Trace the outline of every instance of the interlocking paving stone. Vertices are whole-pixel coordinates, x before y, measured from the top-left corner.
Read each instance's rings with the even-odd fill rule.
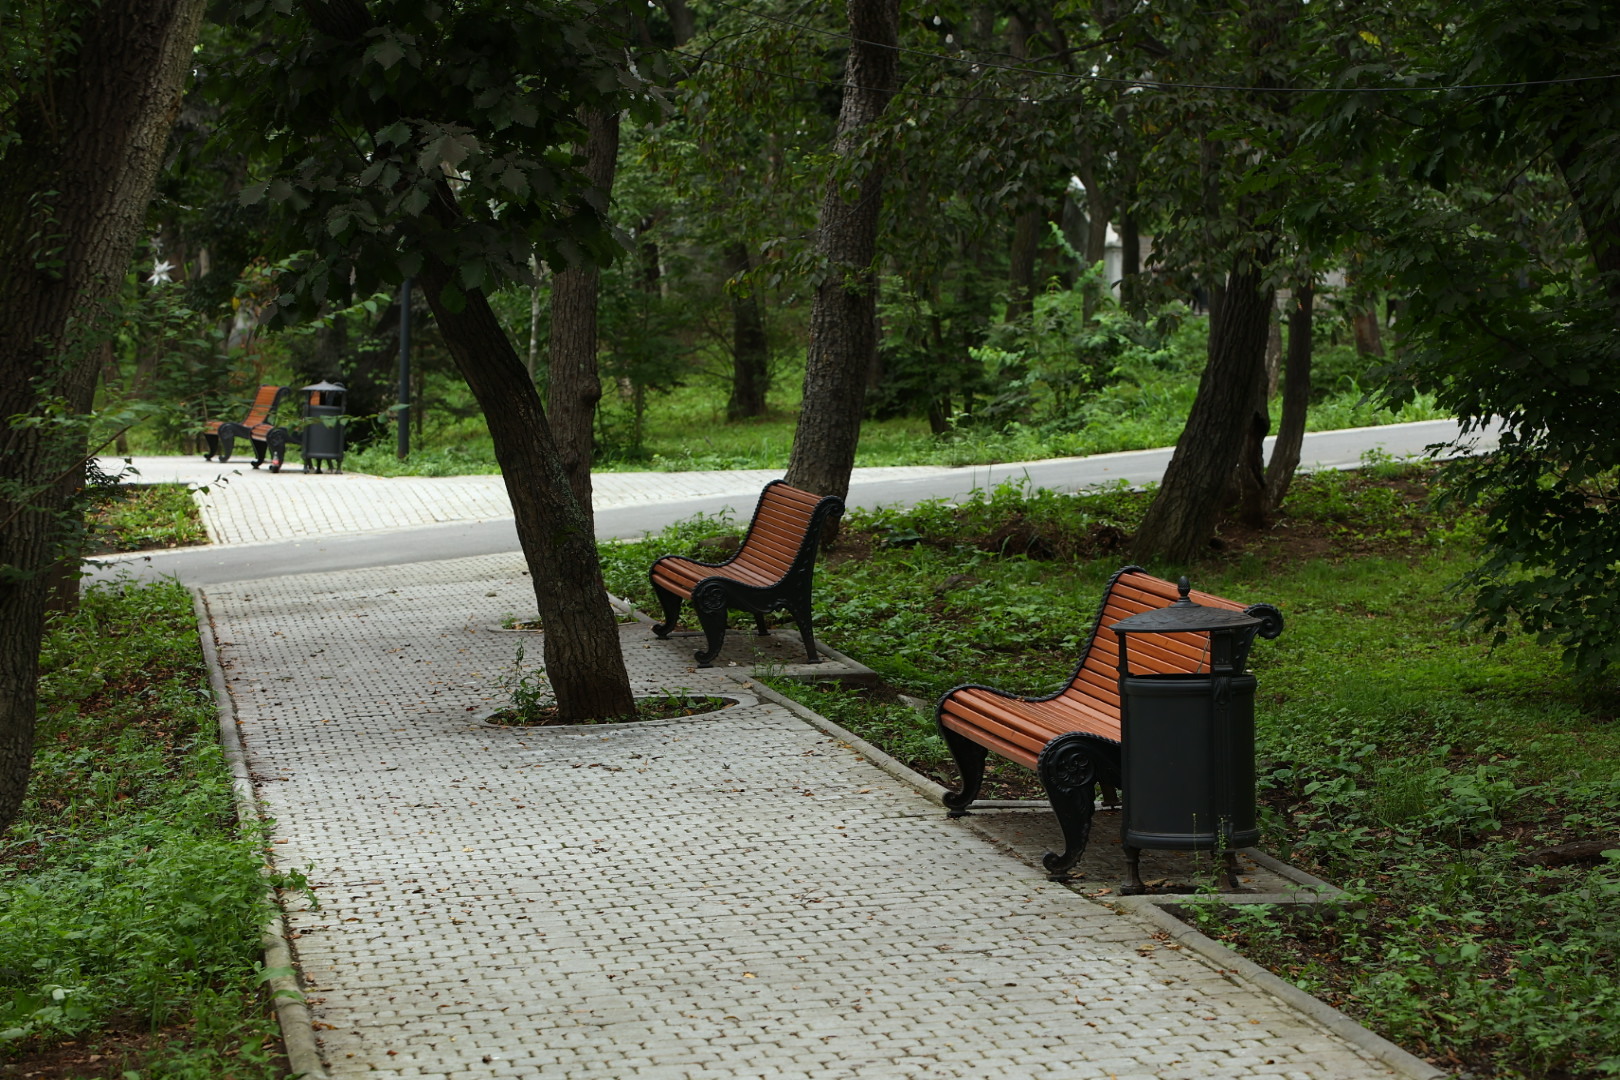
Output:
[[[689,1077],[1202,1077],[1258,1074],[1318,1078],[1386,1077],[1391,1073],[1275,1000],[1152,938],[1142,927],[1064,888],[781,706],[759,702],[718,671],[692,669],[688,642],[654,640],[640,623],[620,628],[628,670],[640,689],[728,694],[743,703],[703,717],[606,726],[503,730],[480,723],[514,664],[514,638],[488,630],[531,589],[515,555],[331,575],[312,575],[211,588],[207,598],[252,772],[270,818],[277,864],[309,870],[320,906],[290,901],[289,920],[323,1051],[334,1077]],[[530,639],[524,666],[538,664],[538,642]]]

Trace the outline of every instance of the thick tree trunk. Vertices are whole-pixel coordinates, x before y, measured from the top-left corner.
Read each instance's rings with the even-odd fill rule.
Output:
[[[733,329],[733,378],[730,398],[727,405],[727,417],[732,420],[763,416],[766,411],[768,382],[768,340],[757,294],[751,290],[745,294],[733,291],[731,298]],[[733,277],[745,274],[751,269],[748,247],[740,241],[727,245],[725,255],[727,269]]]
[[[602,393],[597,361],[597,313],[599,274],[595,267],[570,266],[554,276],[549,361],[549,398],[556,444],[570,487],[589,522],[593,520],[590,473],[592,464],[594,414]],[[619,140],[619,115],[592,111],[586,115],[585,172],[601,211],[605,214],[613,183]]]
[[[107,306],[122,286],[180,97],[204,7],[202,0],[81,0],[49,7],[51,19],[76,26],[77,46],[54,58],[54,70],[70,73],[46,85],[30,86],[13,108],[18,139],[0,158],[0,829],[12,822],[24,796],[33,754],[38,664],[48,569],[57,557],[66,489],[82,467],[83,437],[65,437],[51,425],[16,426],[8,418],[41,416],[42,397],[57,396],[76,412],[89,409],[100,353],[98,336],[112,331]]]
[[[440,298],[454,271],[430,256],[418,276],[446,345],[485,413],[513,511],[541,617],[545,668],[563,718],[573,720],[626,716],[635,709],[613,614],[608,602],[590,522],[571,490],[542,403],[522,361],[495,316],[481,290],[467,290],[462,311],[448,311]]]
[[[1253,426],[1254,402],[1263,370],[1265,346],[1274,299],[1273,290],[1264,286],[1259,266],[1232,275],[1221,293],[1221,304],[1209,344],[1209,357],[1194,404],[1163,480],[1135,536],[1131,553],[1136,562],[1188,563],[1206,552],[1227,499],[1231,480]]]
[[[1283,407],[1277,437],[1266,473],[1267,500],[1273,512],[1281,506],[1299,463],[1311,392],[1311,373],[1313,354],[1313,329],[1314,283],[1307,279],[1296,289],[1288,319],[1288,337],[1283,386]]]
[[[864,404],[864,393],[876,346],[876,278],[873,266],[884,169],[878,160],[860,172],[850,169],[862,152],[862,143],[892,97],[896,79],[899,0],[847,0],[852,45],[847,59],[842,103],[834,150],[838,163],[825,189],[816,247],[825,267],[813,303],[803,401],[787,474],[789,484],[820,494],[847,495]]]

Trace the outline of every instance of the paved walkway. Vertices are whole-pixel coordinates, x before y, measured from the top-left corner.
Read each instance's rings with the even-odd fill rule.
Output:
[[[495,729],[477,720],[513,664],[517,639],[493,629],[505,613],[532,611],[533,591],[517,556],[494,556],[328,575],[314,574],[211,587],[206,596],[226,681],[281,867],[308,869],[320,903],[289,915],[323,1054],[333,1077],[563,1077],[574,1080],[926,1077],[995,1078],[1370,1078],[1395,1074],[1278,1000],[1151,935],[1150,929],[1058,884],[824,732],[716,669],[692,670],[689,642],[657,642],[640,623],[623,628],[627,663],[639,690],[712,692],[740,699],[737,708],[680,721],[542,730]]]
[[[196,494],[204,526],[214,544],[238,544],[324,538],[346,533],[375,532],[457,522],[511,518],[512,508],[501,476],[380,477],[352,472],[309,474],[290,466],[276,475],[237,459],[223,465],[179,456],[133,458],[140,483],[181,482],[208,488]],[[732,470],[728,471],[593,473],[593,506],[598,510],[668,503],[712,497],[736,497],[739,511],[746,516],[766,482],[782,477],[781,470]],[[857,469],[858,476],[865,480],[914,479],[951,474],[960,470],[928,465]],[[114,471],[124,463],[117,458],[101,460],[102,468]]]

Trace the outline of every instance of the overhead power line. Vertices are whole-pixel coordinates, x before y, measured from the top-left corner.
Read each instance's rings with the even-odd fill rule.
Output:
[[[727,0],[713,0],[716,4],[759,19],[778,23],[801,31],[877,48],[890,48],[899,53],[980,68],[1053,79],[1155,90],[1198,90],[1245,93],[1352,94],[1503,90],[1540,86],[1565,85],[1620,79],[1620,72],[1610,74],[1512,82],[1425,86],[1413,85],[1394,85],[1359,87],[1337,87],[1259,86],[1214,83],[1176,82],[1147,79],[1123,78],[1084,73],[1057,71],[1016,64],[1006,64],[857,39],[846,33],[826,30],[779,16],[753,10]]]

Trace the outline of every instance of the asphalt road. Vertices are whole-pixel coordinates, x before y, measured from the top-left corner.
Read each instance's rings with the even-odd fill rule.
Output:
[[[94,564],[90,581],[128,575],[143,579],[173,576],[188,584],[203,585],[305,573],[339,571],[516,551],[520,549],[513,520],[503,519],[327,537],[319,540],[177,549]],[[1135,486],[1159,481],[1173,453],[1167,448],[1011,465],[971,466],[915,479],[852,482],[847,502],[850,507],[906,506],[930,499],[958,500],[1007,481],[1066,491],[1124,483]],[[1452,442],[1458,431],[1451,420],[1307,434],[1301,458],[1307,469],[1356,467],[1367,451],[1376,449],[1397,457],[1422,455],[1430,445]],[[715,497],[600,509],[595,516],[600,539],[636,538],[699,513],[714,514],[728,508],[743,516],[752,510],[752,499]],[[1494,446],[1494,434],[1477,441],[1477,450]]]

